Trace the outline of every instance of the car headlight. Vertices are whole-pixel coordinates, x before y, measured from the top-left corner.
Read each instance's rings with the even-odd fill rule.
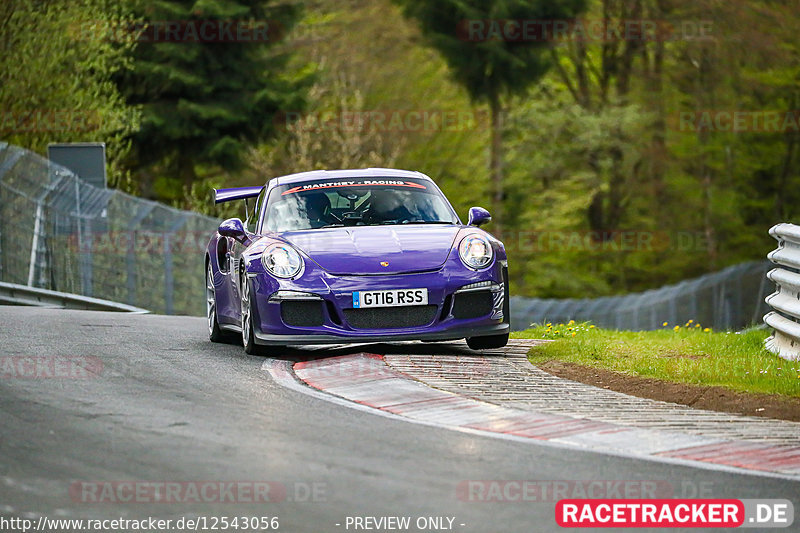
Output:
[[[291,246],[284,244],[273,244],[265,249],[260,260],[267,271],[276,277],[281,278],[295,278],[302,272],[304,264],[303,260],[299,253]]]
[[[463,238],[459,246],[459,254],[462,261],[467,267],[477,270],[485,267],[491,263],[493,256],[493,250],[491,244],[487,238],[478,234],[470,234]]]

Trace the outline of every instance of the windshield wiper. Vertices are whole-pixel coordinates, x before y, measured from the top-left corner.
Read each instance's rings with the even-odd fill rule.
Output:
[[[452,225],[456,223],[449,221],[428,221],[413,219],[411,220],[391,220],[376,222],[372,222],[364,225],[368,226],[389,225],[397,225],[420,224],[431,224]]]
[[[451,225],[455,223],[451,221],[436,220],[431,221],[412,219],[414,220],[403,221],[402,224],[434,224]]]

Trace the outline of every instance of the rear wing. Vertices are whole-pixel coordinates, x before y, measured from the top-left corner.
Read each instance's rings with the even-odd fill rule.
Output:
[[[214,189],[215,198],[214,199],[216,204],[237,200],[246,200],[249,198],[257,198],[264,188],[264,186],[253,186],[251,187],[245,187],[222,189]]]

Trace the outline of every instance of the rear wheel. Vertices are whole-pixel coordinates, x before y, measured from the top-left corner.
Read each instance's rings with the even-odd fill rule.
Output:
[[[474,350],[481,350],[501,348],[507,345],[509,338],[509,334],[505,334],[501,335],[497,335],[476,337],[467,338],[466,341],[469,347]]]

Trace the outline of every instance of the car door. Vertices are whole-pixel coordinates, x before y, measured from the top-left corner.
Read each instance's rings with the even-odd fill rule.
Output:
[[[217,242],[216,258],[219,274],[224,277],[223,283],[216,288],[216,299],[218,319],[222,324],[238,324],[240,304],[236,293],[233,292],[234,280],[231,275],[232,253],[235,243],[234,239],[220,236]]]

